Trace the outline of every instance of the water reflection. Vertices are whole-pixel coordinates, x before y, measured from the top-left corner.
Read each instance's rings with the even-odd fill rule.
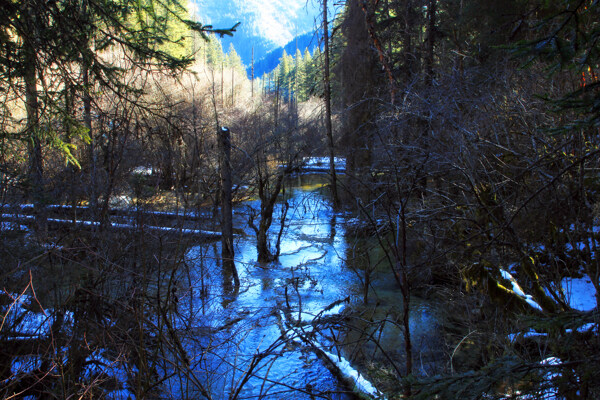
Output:
[[[339,330],[322,327],[323,335],[316,331],[309,332],[310,338],[325,348],[337,342],[354,343],[341,351],[361,363],[379,355],[376,346],[364,339],[378,330],[379,344],[401,361],[401,336],[395,322],[399,317],[395,310],[398,294],[388,283],[389,279],[377,272],[378,265],[366,244],[346,241],[344,226],[345,218],[332,212],[329,201],[322,190],[327,183],[326,176],[297,176],[289,184],[285,194],[289,207],[280,245],[281,254],[278,261],[265,265],[258,264],[253,232],[246,226],[248,207],[258,207],[257,201],[235,207],[234,225],[244,228],[245,234],[235,238],[236,263],[241,284],[238,296],[230,296],[223,286],[223,277],[219,263],[220,243],[194,246],[188,253],[186,262],[190,267],[187,280],[189,287],[184,293],[179,312],[193,322],[192,327],[201,339],[192,353],[197,357],[196,377],[215,398],[311,399],[316,398],[347,399],[354,398],[303,340],[301,331],[290,325],[289,320],[309,321],[334,302],[348,298],[355,304],[361,304],[366,297],[365,287],[378,299],[379,308],[371,311],[374,317],[388,321],[379,325],[356,323],[345,338]],[[426,305],[417,305],[414,314],[414,330],[422,333],[421,338],[428,336],[435,325],[433,318]],[[275,223],[270,232],[273,243],[280,227]],[[274,222],[280,217],[283,208],[279,205],[275,212]]]

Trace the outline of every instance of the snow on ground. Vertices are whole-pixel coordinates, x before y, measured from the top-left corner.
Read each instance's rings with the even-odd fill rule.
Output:
[[[8,340],[23,340],[46,337],[49,333],[54,322],[55,313],[50,310],[41,310],[34,298],[28,295],[11,294],[7,293],[13,299],[11,303],[0,308],[0,329]],[[96,377],[103,379],[114,377],[121,386],[109,393],[109,398],[127,398],[131,394],[124,388],[126,384],[128,375],[123,363],[119,360],[109,360],[103,356],[103,350],[97,348],[87,359],[84,376],[89,379]],[[40,367],[43,358],[38,354],[15,356],[11,362],[11,371],[14,375],[29,373]],[[73,312],[67,311],[64,315],[64,323],[70,326],[73,322]],[[68,348],[61,348],[55,353],[60,357],[65,357],[68,352]],[[40,312],[30,311],[38,308]],[[68,362],[64,358],[63,363]]]
[[[51,310],[43,310],[34,298],[28,295],[11,294],[7,293],[9,297],[13,299],[11,303],[0,308],[0,328],[9,338],[18,339],[25,339],[43,336],[49,332],[56,317],[55,313]],[[71,311],[64,312],[64,323],[71,323],[73,320],[73,315]]]
[[[145,176],[149,176],[153,175],[155,171],[154,170],[151,166],[136,166],[130,173]]]
[[[513,333],[508,335],[508,338],[510,342],[515,342],[517,339],[522,338],[548,337],[547,333],[543,333],[537,332],[533,330],[530,330],[526,332]]]
[[[542,394],[541,399],[547,400],[554,399],[558,399],[558,390],[555,386],[551,385],[550,387],[544,389]],[[550,357],[541,361],[541,366],[556,366],[562,364],[561,360],[555,357]],[[555,372],[550,371],[545,374],[545,380],[550,381],[560,378],[560,374]]]
[[[3,212],[2,217],[2,218],[7,219],[15,219],[28,220],[32,220],[36,217],[32,215],[18,214],[4,214]]]
[[[192,229],[172,227],[167,227],[144,225],[143,230],[153,231],[172,232],[187,235],[197,235],[212,238],[217,238],[221,236],[220,232]],[[13,218],[25,220],[33,220],[35,217],[31,215],[24,215],[2,214],[2,218]],[[128,229],[138,229],[137,225],[114,223],[110,223],[113,228]],[[87,226],[100,226],[100,222],[96,221],[75,221],[75,224]],[[47,218],[48,221],[67,225],[73,223],[73,221],[69,220],[51,218]],[[3,222],[0,226],[1,230],[10,229],[15,229],[12,228],[14,224],[10,222]],[[19,226],[21,230],[28,230],[28,228],[20,224]]]
[[[109,202],[110,207],[115,207],[124,208],[129,207],[131,206],[133,202],[131,197],[126,195],[116,195],[110,197]]]
[[[329,157],[305,157],[302,161],[303,165],[303,169],[307,171],[316,171],[329,172]],[[334,159],[334,163],[336,171],[344,171],[346,166],[346,162],[345,158],[335,157]]]
[[[29,231],[29,229],[27,226],[15,223],[13,222],[3,221],[1,222],[0,223],[0,231],[7,231],[16,230],[25,231]]]
[[[18,207],[22,210],[32,209],[34,208],[34,204],[30,204],[24,203],[26,204],[19,204]],[[2,208],[6,208],[9,209],[15,207],[14,204],[10,204],[4,203],[3,205],[2,203]]]
[[[582,278],[564,278],[561,283],[567,299],[568,304],[574,309],[582,311],[588,311],[593,310],[596,306],[596,299],[595,295],[596,291],[589,277]]]

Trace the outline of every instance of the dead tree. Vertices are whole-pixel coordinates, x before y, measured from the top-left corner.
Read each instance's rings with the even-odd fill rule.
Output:
[[[237,292],[240,284],[234,260],[233,232],[232,211],[232,184],[231,161],[231,145],[230,132],[228,128],[223,127],[218,130],[219,160],[221,187],[221,220],[222,242],[222,257],[226,289],[231,289],[231,280],[233,280],[234,287]]]

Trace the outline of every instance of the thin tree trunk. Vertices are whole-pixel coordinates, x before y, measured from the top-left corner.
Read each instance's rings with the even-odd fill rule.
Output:
[[[38,71],[36,51],[37,29],[36,24],[35,11],[26,6],[24,12],[29,14],[31,19],[27,19],[26,23],[30,25],[28,30],[31,35],[24,38],[24,65],[26,69],[24,75],[26,102],[26,114],[27,118],[26,127],[28,138],[29,168],[30,192],[34,204],[36,217],[36,227],[39,233],[46,232],[46,216],[44,202],[44,191],[43,162],[41,142],[41,129],[39,121],[39,103],[37,85],[37,77]]]
[[[279,120],[279,111],[280,91],[280,83],[279,79],[277,79],[276,92],[275,102],[274,119],[274,125],[275,129],[277,129]]]
[[[72,139],[72,131],[69,119],[75,117],[74,112],[75,107],[74,103],[75,95],[75,88],[68,80],[67,76],[64,77],[65,86],[64,90],[65,110],[65,117],[63,121],[65,128],[65,142],[71,145]],[[77,220],[77,202],[76,179],[76,167],[70,163],[72,165],[67,165],[65,169],[66,174],[69,176],[69,187],[68,202],[71,206],[71,219],[73,224],[75,224]]]
[[[403,53],[405,77],[409,80],[413,72],[415,55],[412,44],[412,36],[413,26],[414,20],[412,14],[412,0],[406,0],[405,4],[404,17],[403,47]]]
[[[89,197],[90,207],[93,214],[94,218],[98,218],[98,202],[97,179],[97,158],[96,154],[94,133],[92,127],[91,105],[92,101],[90,93],[91,91],[88,67],[84,65],[83,67],[83,78],[84,92],[83,97],[84,119],[84,124],[88,130],[89,142],[88,150],[90,161],[90,184]]]
[[[428,29],[427,46],[426,69],[426,82],[428,86],[432,85],[433,79],[433,66],[434,50],[435,40],[436,22],[436,18],[437,0],[429,0],[428,9]]]
[[[406,254],[407,256],[407,238],[406,229],[407,225],[405,209],[406,202],[402,203],[400,213],[398,219],[398,227],[402,226],[402,231],[401,238],[402,242],[400,248],[399,243],[400,235],[396,234],[396,253],[398,262],[402,271],[401,280],[401,291],[403,299],[403,320],[406,360],[406,375],[412,375],[412,346],[410,324],[410,303],[411,297],[410,285],[407,268],[408,268]],[[411,395],[411,387],[408,382],[405,387],[405,395],[408,399]],[[401,249],[401,257],[398,257],[398,253]]]
[[[254,222],[255,214],[251,213],[249,220],[249,225],[255,232],[257,236],[257,242],[258,262],[262,263],[266,263],[277,260],[279,253],[278,248],[276,254],[272,254],[269,248],[268,237],[268,231],[272,223],[274,208],[280,193],[281,193],[285,177],[297,169],[291,163],[282,171],[279,172],[273,185],[270,185],[269,178],[262,170],[261,165],[261,161],[257,159],[257,170],[258,188],[260,203],[260,219],[258,228]],[[279,244],[281,237],[281,230],[277,240],[276,248]],[[284,206],[283,214],[288,213]],[[284,214],[281,218],[285,218]]]
[[[324,69],[323,73],[324,87],[325,114],[326,131],[328,142],[329,161],[331,184],[331,189],[334,208],[338,208],[340,202],[337,187],[337,179],[335,167],[335,145],[333,137],[333,132],[331,114],[331,95],[330,74],[329,43],[328,20],[327,0],[323,0],[323,18],[324,40],[324,51],[325,55],[324,62]]]
[[[221,68],[221,106],[224,107],[225,107],[224,96],[224,63],[222,63]]]

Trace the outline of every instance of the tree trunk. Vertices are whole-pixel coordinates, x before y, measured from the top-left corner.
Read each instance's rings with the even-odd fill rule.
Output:
[[[259,189],[259,195],[261,202],[260,222],[257,234],[257,240],[258,262],[262,262],[262,263],[274,261],[275,259],[268,246],[268,231],[272,223],[274,208],[275,205],[282,186],[285,173],[280,173],[277,177],[273,191],[269,193],[266,187],[266,181],[263,181],[262,185],[262,189]]]
[[[414,67],[416,55],[414,53],[412,42],[412,38],[414,19],[412,8],[412,0],[406,0],[404,14],[404,31],[402,36],[403,40],[403,68],[406,80],[410,80],[414,71]]]
[[[323,77],[324,83],[325,118],[328,143],[329,160],[331,184],[331,189],[334,207],[338,208],[340,203],[337,188],[337,179],[335,167],[335,152],[331,114],[331,96],[330,73],[329,43],[328,20],[327,0],[323,0],[323,19],[324,41],[324,52],[325,52]]]
[[[258,184],[260,204],[260,219],[258,228],[254,223],[254,215],[250,215],[249,223],[250,227],[254,230],[257,236],[257,242],[258,262],[263,263],[272,262],[278,258],[278,254],[272,254],[269,248],[268,235],[268,231],[272,223],[274,209],[278,196],[282,190],[284,177],[296,169],[290,165],[279,173],[277,177],[272,191],[269,190],[269,186],[268,177],[263,175],[259,164],[258,167]]]
[[[359,0],[351,0],[348,6],[348,16],[344,22],[343,29],[347,42],[341,60],[340,65],[345,112],[344,116],[343,141],[345,147],[346,163],[347,186],[353,188],[352,196],[361,196],[357,189],[363,186],[363,179],[368,178],[371,165],[371,145],[375,127],[373,123],[376,104],[376,77],[379,71],[376,52],[372,48],[364,13]]]
[[[98,191],[97,186],[98,182],[97,175],[97,159],[95,138],[92,126],[91,106],[92,100],[90,92],[91,90],[90,85],[88,67],[83,65],[83,76],[84,92],[83,96],[84,118],[84,124],[88,130],[89,142],[88,148],[90,167],[90,176],[89,201],[91,210],[96,220],[98,217]]]
[[[24,12],[28,14],[27,20],[29,36],[25,36],[23,45],[24,51],[24,64],[25,68],[24,77],[26,101],[25,100],[27,121],[26,126],[28,140],[29,169],[28,173],[30,186],[30,194],[35,207],[36,221],[36,229],[38,233],[42,233],[46,231],[46,215],[44,203],[44,190],[43,161],[41,141],[41,127],[39,121],[39,104],[37,84],[38,62],[36,54],[37,26],[36,11],[27,6]]]
[[[220,165],[221,195],[221,207],[222,257],[226,288],[231,290],[231,280],[233,280],[233,287],[236,293],[239,289],[240,284],[234,260],[235,253],[233,243],[232,199],[232,179],[230,158],[231,148],[230,132],[228,128],[223,127],[219,129],[218,136]]]
[[[431,86],[433,82],[433,66],[434,50],[435,40],[436,22],[437,0],[429,0],[428,9],[428,23],[427,50],[427,54],[425,62],[426,72],[426,81],[427,85]]]

